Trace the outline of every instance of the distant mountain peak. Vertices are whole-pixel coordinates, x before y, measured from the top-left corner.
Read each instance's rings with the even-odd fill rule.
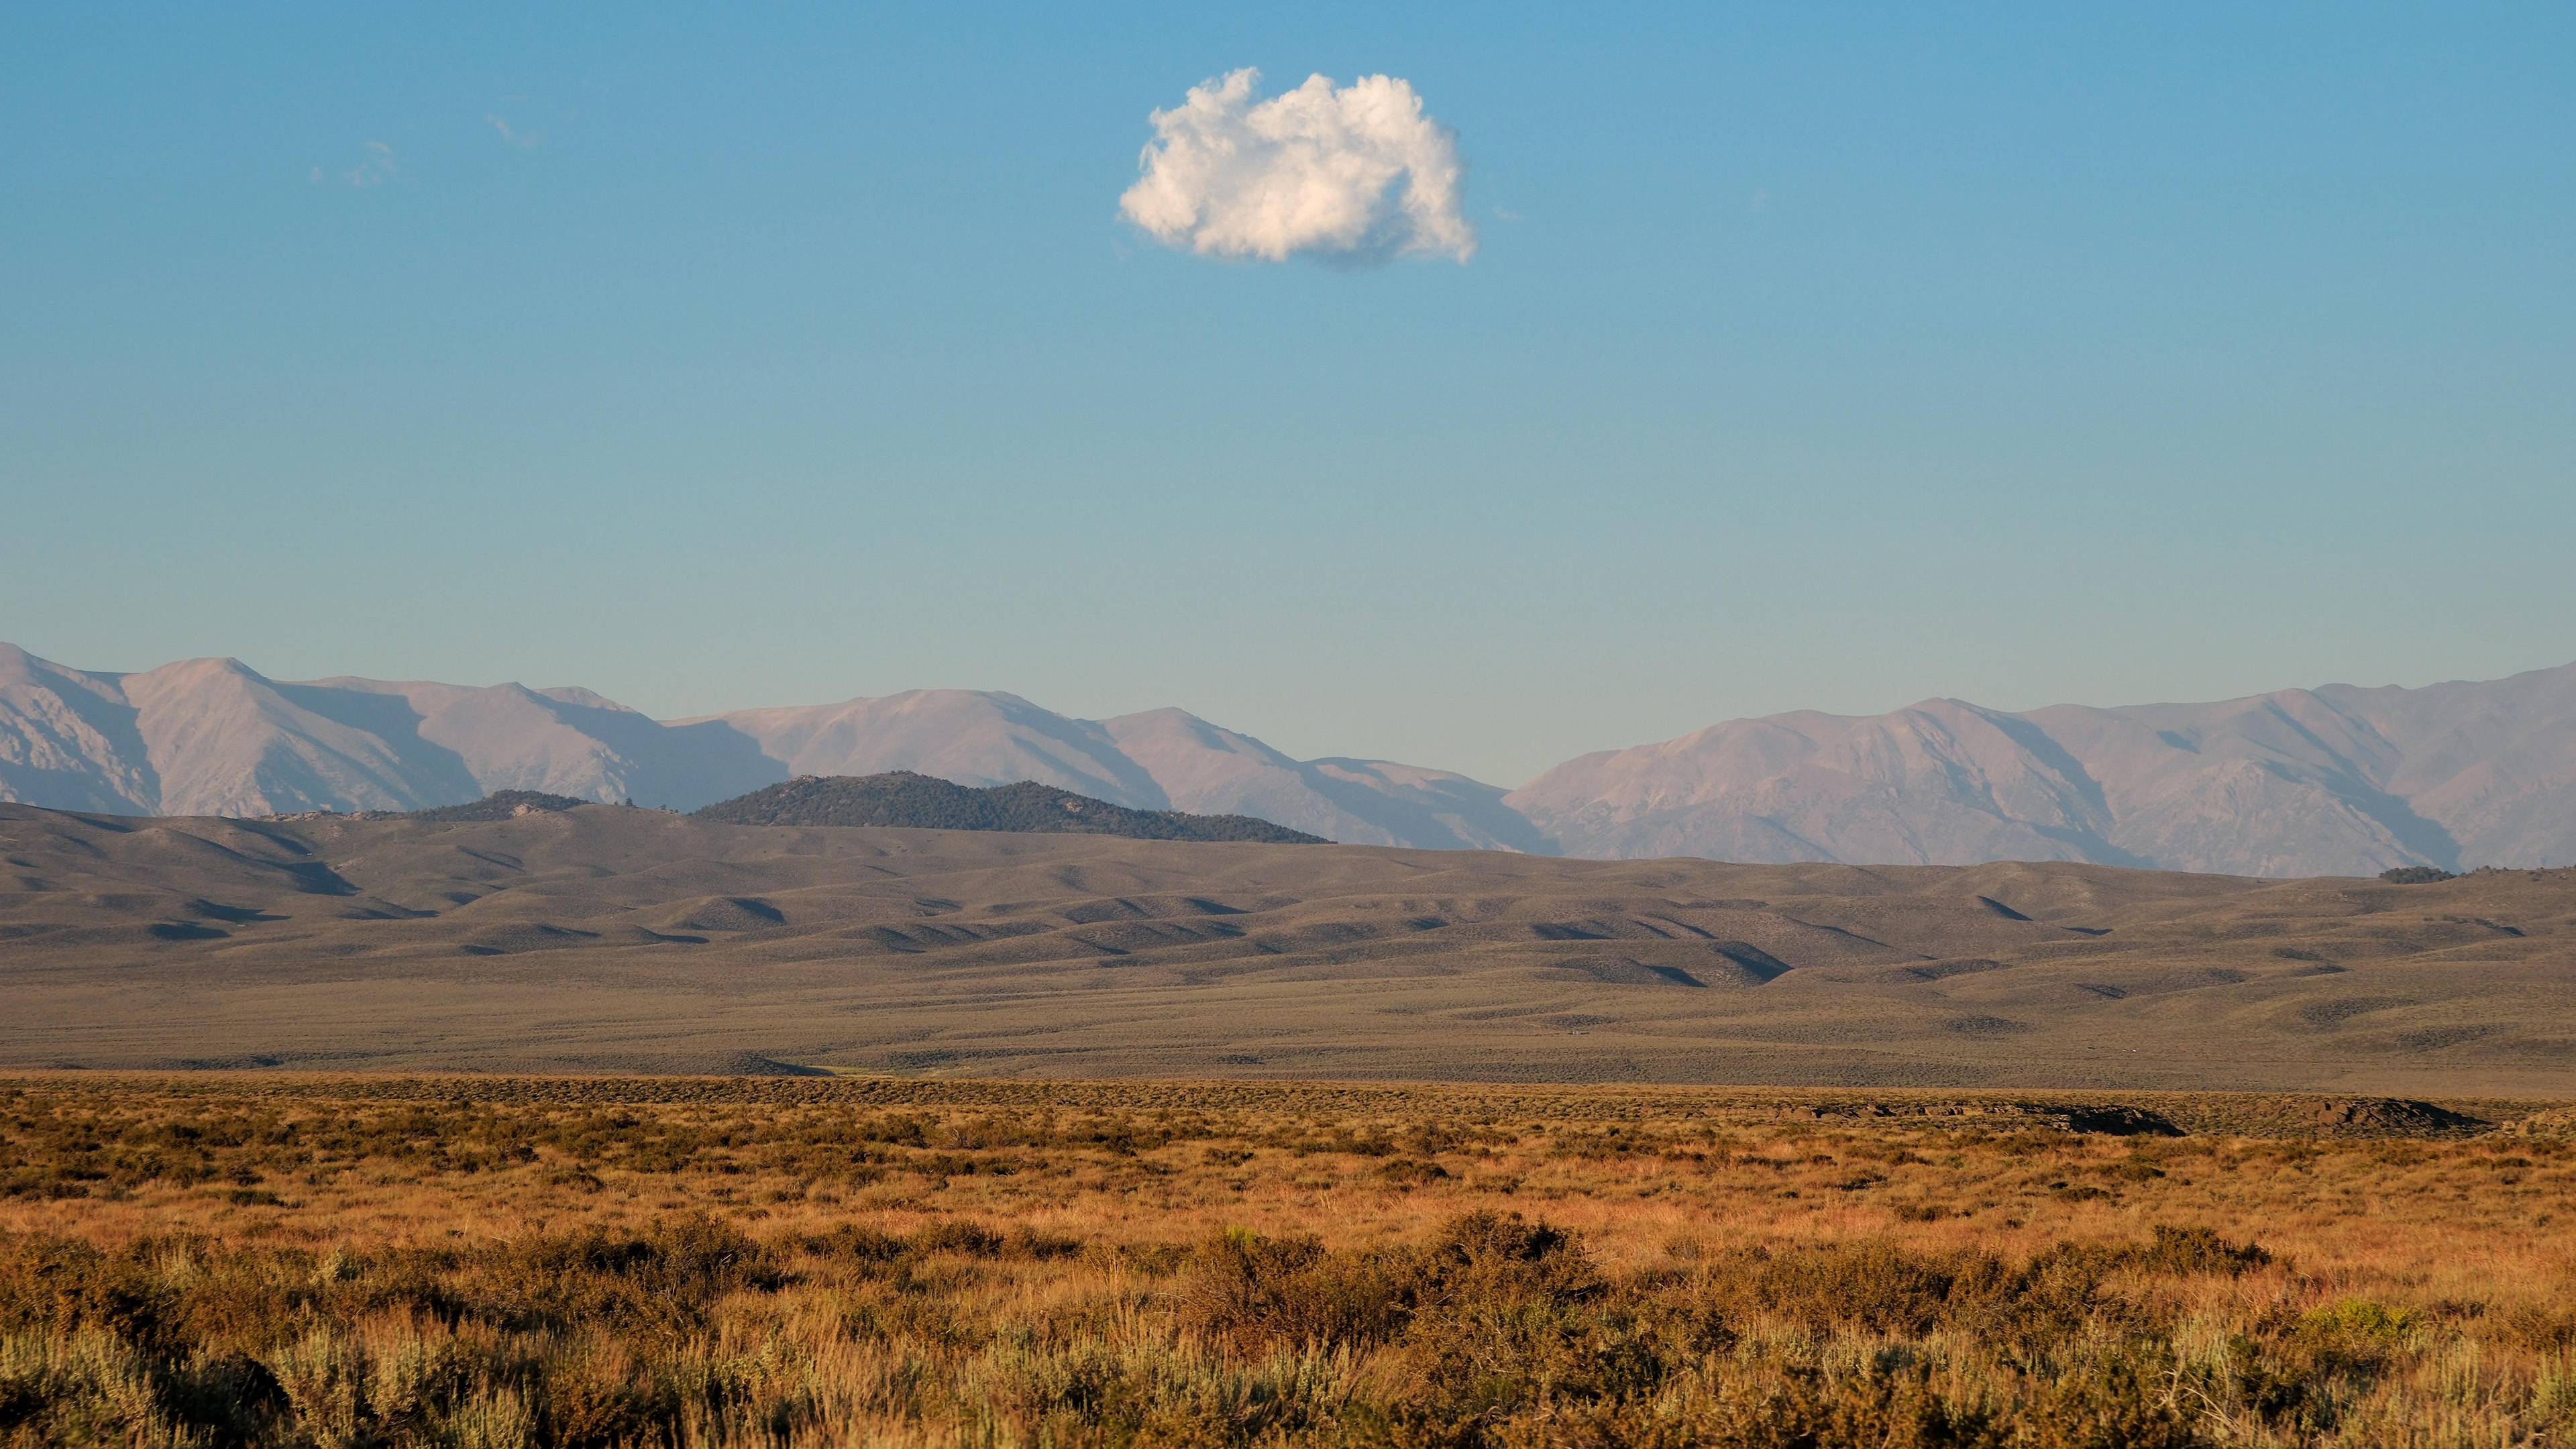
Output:
[[[477,802],[498,789],[692,809],[802,776],[868,776],[903,770],[977,789],[1026,781],[1130,811],[1245,816],[1341,842],[1620,857],[1695,855],[1742,861],[1967,864],[1991,860],[2074,860],[2251,875],[2373,874],[2389,868],[2576,863],[2576,665],[2416,688],[2323,685],[2202,704],[2058,705],[2014,714],[1943,696],[1866,718],[1800,711],[1722,722],[1667,740],[1578,756],[1510,793],[1434,767],[1334,757],[1306,761],[1173,706],[1091,721],[1064,716],[1009,692],[943,688],[662,723],[585,688],[336,679],[277,682],[231,656],[183,660],[135,673],[81,672],[0,643],[0,799],[95,812],[265,815],[310,810],[412,811]]]

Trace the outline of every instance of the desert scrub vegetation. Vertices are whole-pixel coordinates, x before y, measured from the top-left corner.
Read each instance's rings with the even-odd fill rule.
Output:
[[[12,1238],[0,1263],[0,1428],[17,1444],[573,1445],[854,1443],[1519,1445],[1568,1444],[2139,1446],[2222,1444],[2559,1443],[2576,1430],[2575,1319],[2545,1311],[2488,1322],[2356,1297],[2327,1298],[2256,1246],[2171,1227],[2133,1244],[2057,1243],[2031,1256],[1904,1248],[1883,1239],[1697,1249],[1654,1269],[1608,1271],[1576,1235],[1516,1213],[1477,1210],[1443,1221],[1422,1243],[1352,1247],[1238,1230],[1111,1249],[954,1219],[901,1236],[859,1227],[761,1238],[702,1214],[624,1234],[596,1228],[453,1248],[330,1250],[151,1237],[108,1249],[48,1235]]]
[[[15,1445],[1494,1445],[2576,1445],[2576,1153],[2549,1132],[2457,1134],[2439,1118],[2281,1108],[2291,1135],[2167,1134],[2185,1108],[2035,1112],[2005,1100],[1284,1086],[53,1077],[0,1082],[0,1442]],[[2414,1136],[2349,1136],[2355,1118],[2419,1125]]]

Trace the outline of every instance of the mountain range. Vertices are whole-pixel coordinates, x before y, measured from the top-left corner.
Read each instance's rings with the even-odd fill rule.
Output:
[[[449,805],[505,788],[690,809],[797,777],[912,771],[976,787],[1030,780],[1137,810],[1249,816],[1348,843],[1628,858],[1699,856],[1740,861],[1963,865],[1992,860],[2061,860],[2259,876],[2367,874],[2395,866],[2543,865],[2576,862],[2576,666],[2415,689],[2326,685],[2209,704],[2047,708],[2014,714],[1945,698],[1867,717],[1801,712],[1724,723],[1669,741],[1577,757],[1510,791],[1451,772],[1372,759],[1294,759],[1250,737],[1169,707],[1102,720],[1070,719],[1010,693],[941,689],[662,723],[586,689],[333,679],[276,682],[233,659],[196,659],[127,674],[73,670],[0,643],[0,801],[114,814],[256,816],[314,810],[406,810]]]

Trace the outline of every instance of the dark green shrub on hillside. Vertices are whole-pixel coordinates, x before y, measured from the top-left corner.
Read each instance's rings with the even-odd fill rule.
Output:
[[[1326,843],[1320,838],[1245,815],[1204,816],[1172,811],[1139,811],[1029,781],[978,789],[904,770],[865,776],[802,777],[699,809],[694,817],[720,823],[773,826],[878,827],[1042,833],[1080,833],[1163,840]]]
[[[482,800],[459,805],[409,812],[400,818],[429,823],[457,823],[499,821],[523,815],[564,811],[592,803],[578,798],[525,790],[500,790]]]

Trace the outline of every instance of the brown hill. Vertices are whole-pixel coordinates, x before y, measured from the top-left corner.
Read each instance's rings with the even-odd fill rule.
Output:
[[[2349,879],[2276,882],[2059,863],[1965,867],[1734,866],[1695,860],[1611,862],[1371,847],[1146,841],[1094,836],[728,825],[602,805],[481,822],[139,819],[0,806],[0,976],[10,1007],[0,1064],[665,1069],[735,1059],[899,1072],[2314,1089],[2411,1095],[2565,1091],[2576,1070],[2576,871],[2489,872],[2418,886]]]

